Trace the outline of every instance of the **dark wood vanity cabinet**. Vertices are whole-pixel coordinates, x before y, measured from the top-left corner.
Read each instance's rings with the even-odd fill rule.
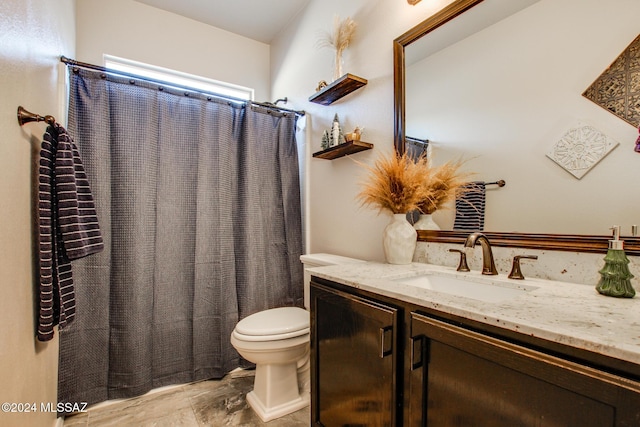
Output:
[[[312,315],[312,426],[472,426],[476,427],[529,426],[597,427],[604,426],[640,426],[640,383],[637,378],[579,361],[574,352],[560,353],[558,347],[550,344],[551,351],[525,337],[520,343],[516,333],[496,334],[495,330],[479,331],[478,324],[382,296],[373,295],[317,278],[311,286]]]
[[[398,310],[391,306],[313,283],[311,290],[311,341],[312,426],[401,426],[397,422],[397,408],[402,406],[399,402],[397,379],[398,359]]]
[[[410,340],[413,354],[409,387],[410,405],[408,425],[426,426],[640,426],[640,389],[638,384],[621,377],[486,335],[412,311]]]

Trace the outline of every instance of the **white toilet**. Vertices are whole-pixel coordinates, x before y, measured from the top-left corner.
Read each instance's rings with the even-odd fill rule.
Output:
[[[260,418],[265,422],[278,418],[307,406],[310,400],[309,349],[309,292],[310,274],[306,269],[321,266],[365,262],[356,259],[321,253],[300,256],[305,268],[304,283],[304,304],[307,310],[295,307],[283,307],[266,310],[251,315],[239,321],[231,335],[231,343],[241,356],[256,365],[256,370],[253,390],[247,394],[247,401]]]

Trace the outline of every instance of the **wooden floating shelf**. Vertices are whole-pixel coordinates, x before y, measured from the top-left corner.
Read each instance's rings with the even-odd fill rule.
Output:
[[[329,105],[352,92],[367,84],[368,80],[351,74],[346,74],[341,77],[310,97],[308,101],[324,105]]]
[[[312,157],[324,159],[331,160],[351,154],[366,150],[372,149],[374,144],[361,141],[351,141],[329,148],[325,150],[314,153]]]

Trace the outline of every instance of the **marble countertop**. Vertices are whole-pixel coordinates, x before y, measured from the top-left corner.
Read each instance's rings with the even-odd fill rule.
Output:
[[[459,273],[453,268],[421,263],[414,263],[407,265],[395,265],[371,262],[310,268],[311,275],[440,311],[551,341],[587,350],[634,363],[640,365],[640,298],[614,298],[601,295],[591,286],[530,278],[523,280],[512,280],[503,275],[497,276],[483,276],[479,272]],[[496,302],[488,302],[431,290],[402,283],[395,280],[420,275],[426,273],[462,277],[469,280],[513,286],[528,286],[537,288]]]

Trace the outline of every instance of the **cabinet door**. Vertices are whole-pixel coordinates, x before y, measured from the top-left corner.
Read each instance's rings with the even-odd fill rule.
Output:
[[[416,426],[571,426],[640,426],[640,385],[633,381],[497,339],[416,313],[411,313],[411,373],[409,377],[409,425]]]
[[[311,289],[311,316],[312,424],[320,426],[397,426],[396,407],[397,398],[396,379],[398,338],[396,309],[371,300],[313,283]]]

